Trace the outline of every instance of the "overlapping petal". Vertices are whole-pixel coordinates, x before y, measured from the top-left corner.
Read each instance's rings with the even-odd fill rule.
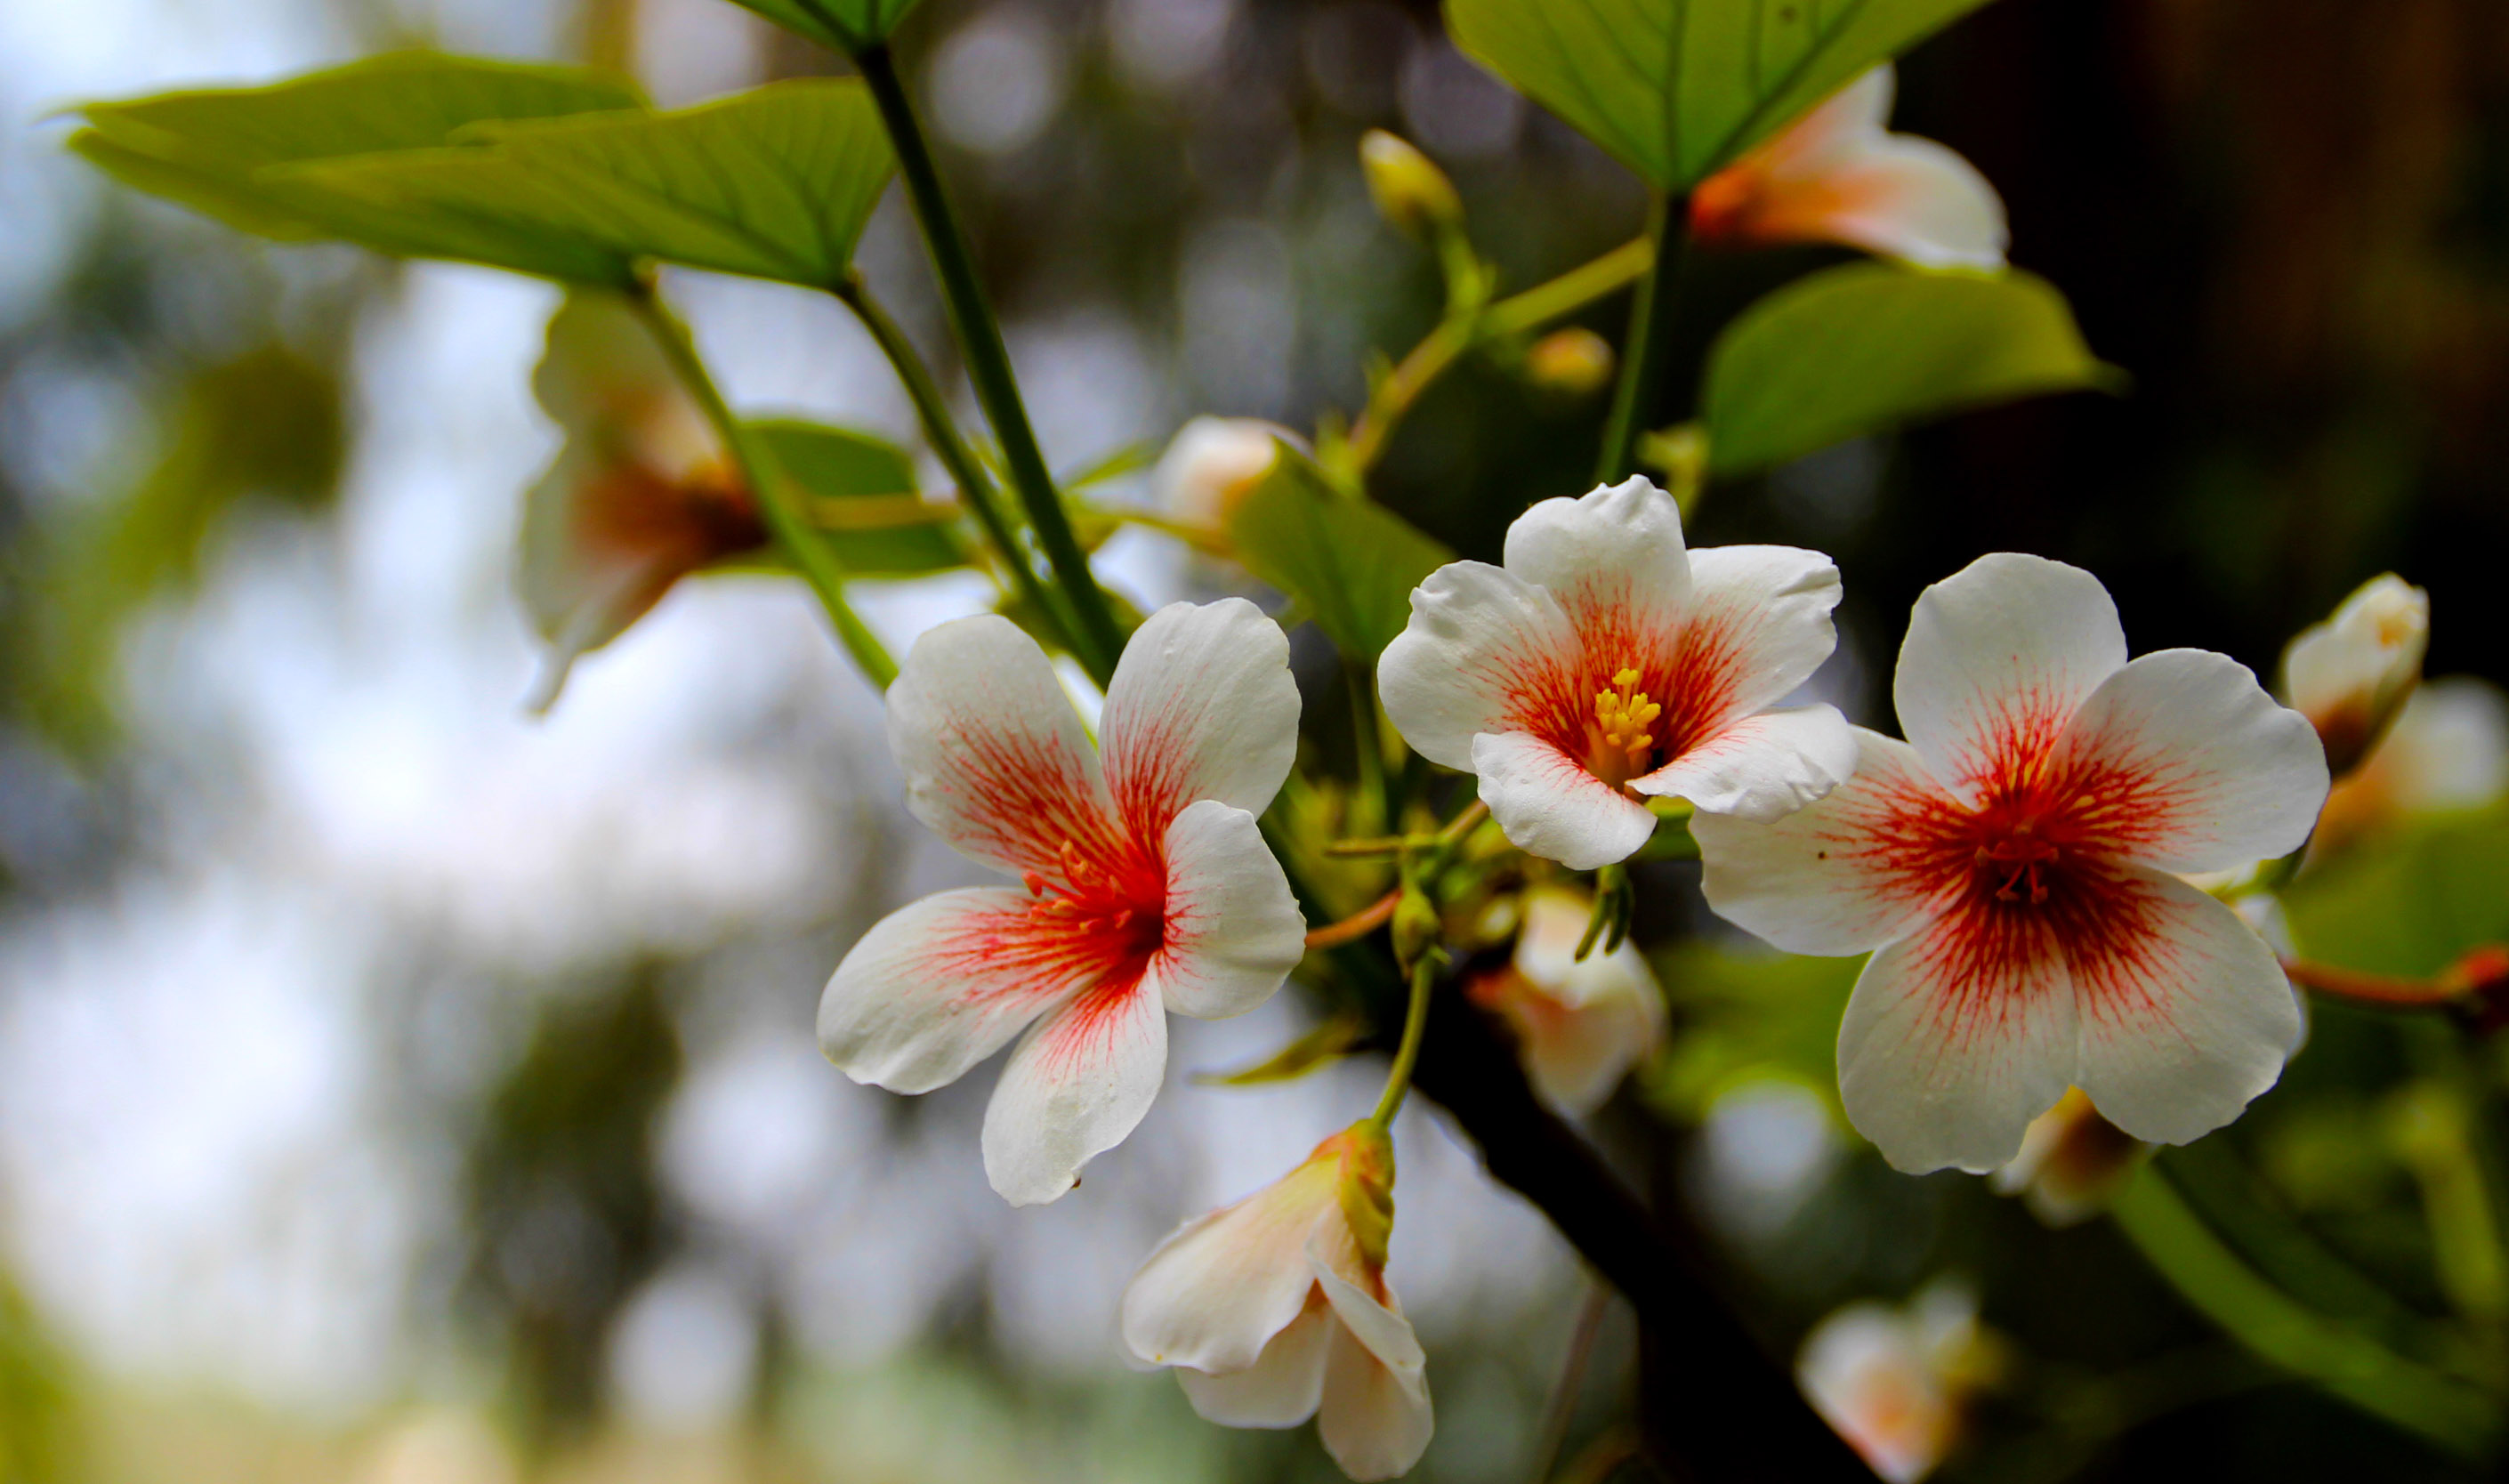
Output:
[[[1271,1337],[1256,1359],[1247,1367],[1217,1374],[1181,1367],[1176,1373],[1194,1411],[1206,1420],[1228,1427],[1281,1428],[1298,1426],[1316,1415],[1326,1389],[1329,1354],[1340,1329],[1327,1305],[1308,1296],[1296,1317]],[[1313,1295],[1313,1282],[1304,1281],[1301,1295]]]
[[[1378,664],[1379,689],[1388,716],[1406,742],[1423,756],[1451,768],[1471,770],[1475,737],[1519,729],[1526,696],[1547,690],[1554,675],[1582,660],[1582,644],[1565,612],[1550,592],[1499,567],[1460,561],[1436,570],[1411,595],[1411,621],[1385,650]]]
[[[1104,980],[1039,1021],[1012,1053],[988,1107],[981,1138],[985,1169],[992,1186],[1015,1206],[1051,1202],[1071,1188],[1087,1160],[1124,1140],[1145,1115],[1164,1078],[1167,1045],[1165,1011],[1159,997],[1138,978]]]
[[[1857,750],[1853,730],[1835,707],[1820,704],[1761,713],[1737,719],[1650,774],[1629,781],[1629,788],[1641,794],[1687,798],[1700,810],[1761,822],[1776,820],[1826,796],[1854,770]]]
[[[1124,1292],[1119,1318],[1124,1342],[1141,1360],[1214,1374],[1240,1371],[1254,1364],[1265,1350],[1304,1310],[1314,1285],[1304,1255],[1319,1223],[1339,1218],[1334,1164],[1312,1161],[1251,1197],[1185,1222],[1154,1248]]]
[[[1409,1323],[1398,1311],[1343,1277],[1321,1259],[1310,1264],[1337,1320],[1329,1345],[1318,1422],[1320,1439],[1346,1474],[1358,1481],[1389,1479],[1408,1471],[1419,1461],[1434,1430],[1434,1413],[1425,1374],[1425,1357]]]
[[[1122,817],[1138,835],[1155,838],[1192,801],[1212,798],[1243,810],[1260,811],[1278,792],[1294,761],[1300,701],[1289,668],[1289,641],[1278,624],[1242,597],[1206,604],[1173,603],[1149,616],[1128,641],[1109,686],[1101,720],[1103,764],[1106,786]]]
[[[1511,843],[1523,850],[1576,870],[1591,870],[1625,860],[1651,836],[1657,820],[1647,807],[1601,779],[1549,740],[1520,732],[1479,735],[1472,745],[1470,766],[1479,777],[1479,797]]]
[[[1729,705],[1738,716],[1775,705],[1806,683],[1836,649],[1833,613],[1843,592],[1835,563],[1819,552],[1777,545],[1734,545],[1695,549],[1689,553],[1693,588],[1686,621],[1691,629],[1714,632],[1730,677]]]
[[[1254,815],[1213,798],[1203,798],[1181,811],[1166,833],[1167,888],[1164,939],[1149,967],[1149,975],[1169,1010],[1200,1019],[1222,1019],[1252,1010],[1275,992],[1304,954],[1305,920],[1284,872],[1264,844]]]

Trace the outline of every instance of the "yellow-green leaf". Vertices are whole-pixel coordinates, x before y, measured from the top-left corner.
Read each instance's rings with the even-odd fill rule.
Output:
[[[733,0],[740,5],[795,32],[849,55],[883,40],[918,0]]]
[[[1284,443],[1269,474],[1230,507],[1226,533],[1245,567],[1293,599],[1348,657],[1370,662],[1402,632],[1409,617],[1409,594],[1430,573],[1453,558],[1449,550],[1379,504],[1334,495],[1303,455]]]

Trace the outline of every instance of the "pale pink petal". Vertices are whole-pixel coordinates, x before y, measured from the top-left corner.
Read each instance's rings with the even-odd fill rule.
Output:
[[[1661,1003],[1650,990],[1649,997],[1620,996],[1575,1006],[1526,1004],[1539,997],[1530,991],[1519,995],[1505,1008],[1518,1036],[1528,1078],[1545,1100],[1569,1115],[1582,1117],[1599,1107],[1662,1034]]]
[[[1867,1302],[1849,1305],[1824,1319],[1807,1339],[1797,1361],[1797,1381],[1816,1409],[1888,1484],[1916,1484],[1940,1463],[1959,1429],[1958,1404],[1905,1317],[1881,1305]]]
[[[1592,708],[1591,677],[1584,673],[1582,645],[1557,601],[1548,591],[1501,569],[1473,561],[1442,566],[1412,592],[1410,622],[1386,649],[1378,662],[1379,690],[1389,719],[1405,741],[1424,757],[1449,767],[1470,771],[1475,736],[1517,729],[1519,717],[1554,691],[1585,692],[1584,706]]]
[[[1822,704],[1762,713],[1734,721],[1654,772],[1630,781],[1629,787],[1639,794],[1688,798],[1700,811],[1766,822],[1793,812],[1828,794],[1854,769],[1858,747],[1852,728],[1834,707]]]
[[[1851,1122],[1895,1168],[1914,1174],[1950,1167],[1983,1174],[2012,1160],[2032,1120],[2056,1102],[2074,1079],[2077,1019],[2064,957],[2047,913],[1966,895],[1920,933],[1878,950],[1858,979],[1843,1020],[1838,1046],[1842,1102]]]
[[[1836,649],[1831,613],[1841,598],[1837,567],[1822,553],[1775,545],[1739,545],[1699,549],[1689,552],[1693,586],[1689,619],[1692,629],[1715,633],[1730,681],[1730,702],[1736,714],[1755,712],[1780,701],[1808,681]]]
[[[1125,1139],[1146,1113],[1164,1078],[1167,1045],[1165,1011],[1158,995],[1139,980],[1105,980],[1039,1022],[1012,1053],[987,1110],[981,1138],[987,1176],[994,1190],[1016,1206],[1052,1202],[1073,1186],[1085,1162]]]
[[[1957,152],[1929,139],[1893,134],[1876,137],[1835,164],[1818,183],[1776,204],[1760,220],[1772,233],[1793,239],[1837,241],[1926,268],[1991,271],[2003,268],[2009,234],[2002,199],[1979,171]]]
[[[2054,744],[2085,698],[2126,663],[2126,645],[2115,605],[2096,577],[2075,567],[2021,553],[1993,553],[1924,591],[1915,605],[1897,664],[1893,697],[1904,733],[1941,783],[1974,803],[1995,780],[2018,776]]]
[[[1592,951],[1581,961],[1575,954],[1591,919],[1592,900],[1586,893],[1548,885],[1527,891],[1521,900],[1523,916],[1512,960],[1517,971],[1556,1003],[1573,1009],[1627,1000],[1662,1007],[1662,990],[1643,955],[1628,940],[1611,952]]]
[[[1065,921],[1033,915],[1028,894],[1010,888],[967,888],[929,895],[882,918],[848,950],[826,987],[816,1018],[822,1053],[851,1079],[901,1093],[920,1093],[948,1084],[1002,1046],[1025,1025],[1118,967],[1104,935],[1073,934]]]
[[[1003,870],[1066,879],[1066,845],[1104,872],[1133,852],[1133,842],[1119,836],[1098,761],[1076,714],[1038,644],[1006,619],[985,613],[940,624],[917,640],[886,698],[890,745],[906,780],[906,798],[916,817],[966,856]]]
[[[1817,170],[1841,152],[1852,150],[1884,133],[1895,96],[1895,70],[1890,63],[1872,68],[1787,126],[1745,158],[1764,173],[1784,176]]]
[[[1971,860],[1963,811],[1908,745],[1860,727],[1851,729],[1859,749],[1854,774],[1831,793],[1794,813],[1764,823],[1712,814],[1695,815],[1690,824],[1704,858],[1704,892],[1713,911],[1782,948],[1801,953],[1840,955],[1866,951],[1907,935],[1969,875]]]
[[[1283,871],[1263,839],[1254,814],[1208,798],[1185,807],[1166,833],[1167,891],[1164,940],[1148,970],[1169,1010],[1200,1019],[1222,1019],[1250,1011],[1271,995],[1304,955],[1305,921]]]
[[[1359,1481],[1389,1479],[1407,1472],[1424,1453],[1434,1429],[1434,1414],[1425,1374],[1425,1356],[1406,1318],[1338,1274],[1320,1257],[1310,1264],[1339,1321],[1332,1329],[1318,1418],[1319,1439],[1348,1476]]]
[[[1339,1220],[1337,1163],[1313,1160],[1256,1194],[1182,1224],[1157,1246],[1127,1286],[1120,1304],[1120,1327],[1127,1348],[1142,1361],[1214,1373],[1244,1371],[1300,1315],[1315,1287],[1305,1249],[1321,1222]]]
[[[2164,872],[2128,871],[2105,930],[2067,944],[2070,971],[2080,1017],[2078,1082],[2102,1116],[2132,1136],[2155,1143],[2186,1143],[2234,1120],[2251,1100],[2272,1086],[2303,1029],[2298,1007],[2271,949],[2229,908]]]
[[[2078,800],[2072,818],[2105,853],[2177,872],[2217,871],[2288,854],[2305,841],[2329,791],[2328,769],[2318,735],[2304,715],[2274,702],[2245,666],[2210,650],[2173,649],[2143,655],[2111,677],[2082,704],[2047,766],[2043,789]]]
[[[1278,624],[1242,597],[1202,605],[1174,603],[1152,614],[1129,639],[1109,686],[1101,719],[1102,754],[1107,789],[1137,838],[1155,841],[1186,804],[1212,798],[1256,814],[1268,806],[1294,761],[1300,703],[1289,667],[1289,642]]]
[[[1598,488],[1580,498],[1554,498],[1534,504],[1511,525],[1505,540],[1504,567],[1512,575],[1548,589],[1583,631],[1596,615],[1611,614],[1636,628],[1669,627],[1684,613],[1691,592],[1691,568],[1676,501],[1643,476],[1634,476],[1617,485]]]
[[[649,322],[619,294],[580,288],[570,292],[547,325],[545,352],[533,376],[534,394],[549,417],[603,463],[641,463],[666,477],[677,477],[723,457],[721,445],[701,407],[688,392]]]
[[[1604,782],[1551,742],[1520,732],[1502,735],[1482,734],[1472,743],[1471,765],[1479,778],[1479,794],[1511,844],[1574,870],[1592,870],[1627,859],[1651,837],[1657,819],[1646,806]]]
[[[1183,1367],[1175,1372],[1196,1414],[1211,1422],[1227,1427],[1273,1428],[1295,1427],[1316,1414],[1325,1389],[1328,1355],[1332,1335],[1340,1331],[1328,1305],[1314,1301],[1273,1336],[1252,1366],[1214,1375]],[[1313,1283],[1308,1280],[1303,1291],[1312,1293]]]

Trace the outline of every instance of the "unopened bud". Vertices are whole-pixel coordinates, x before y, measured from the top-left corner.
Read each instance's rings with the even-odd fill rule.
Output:
[[[2331,774],[2341,777],[2367,759],[2416,686],[2428,640],[2429,609],[2427,594],[2388,573],[2371,580],[2346,599],[2326,621],[2303,631],[2286,649],[2283,662],[2283,689],[2290,704],[2308,718],[2322,738]]]
[[[1369,193],[1382,216],[1404,232],[1424,238],[1460,226],[1462,219],[1461,202],[1447,176],[1416,147],[1384,130],[1369,130],[1361,142],[1360,155]]]
[[[1573,326],[1554,331],[1535,343],[1527,352],[1525,367],[1527,378],[1540,390],[1566,396],[1586,396],[1599,390],[1610,382],[1616,362],[1612,345],[1591,329]]]
[[[1340,1177],[1337,1192],[1340,1206],[1364,1260],[1373,1270],[1381,1270],[1386,1261],[1394,1216],[1395,1156],[1389,1132],[1369,1119],[1352,1125],[1334,1139],[1340,1158]]]
[[[1281,439],[1298,445],[1301,441],[1288,429],[1258,419],[1197,416],[1182,426],[1150,472],[1152,496],[1167,516],[1181,524],[1216,533],[1223,529],[1232,508],[1269,473],[1278,456]]]
[[[1398,960],[1406,970],[1440,943],[1442,936],[1442,914],[1427,894],[1414,885],[1405,883],[1392,920],[1392,938]]]

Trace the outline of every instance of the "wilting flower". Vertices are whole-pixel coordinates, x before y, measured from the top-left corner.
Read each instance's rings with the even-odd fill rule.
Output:
[[[1072,1186],[1084,1162],[1122,1140],[1142,1119],[1164,1077],[1167,1011],[1209,1020],[1241,1014],[1268,998],[1302,955],[1304,920],[1254,822],[1292,767],[1299,707],[1283,632],[1249,602],[1230,598],[1208,606],[1174,604],[1151,616],[1128,643],[1105,697],[1102,750],[1093,750],[1042,649],[1009,621],[987,614],[942,624],[917,641],[888,695],[888,731],[915,815],[970,859],[1019,875],[1024,886],[947,890],[901,909],[873,927],[840,964],[819,1006],[818,1036],[828,1057],[856,1081],[915,1094],[950,1083],[1033,1022],[1004,1069],[983,1124],[984,1164],[993,1188],[1017,1206],[1051,1201]]]
[[[1206,416],[1192,418],[1179,430],[1149,475],[1152,496],[1166,516],[1181,525],[1214,533],[1223,530],[1232,507],[1270,472],[1282,438],[1302,447],[1294,432],[1259,419]]]
[[[534,378],[536,396],[566,436],[556,462],[525,497],[519,575],[520,595],[549,652],[529,705],[543,711],[554,701],[575,659],[623,633],[684,575],[764,545],[768,537],[750,495],[698,405],[681,387],[652,331],[615,295],[574,292],[549,322],[545,354]]]
[[[1962,1435],[1969,1397],[1993,1378],[1996,1353],[1977,1323],[1975,1300],[1964,1287],[1937,1281],[1899,1309],[1871,1302],[1852,1303],[1829,1316],[1808,1336],[1797,1361],[1798,1383],[1815,1407],[1879,1476],[1892,1484],[1912,1484],[1936,1468]]]
[[[1894,91],[1894,70],[1887,63],[1869,72],[1698,186],[1690,200],[1690,231],[1704,241],[1742,243],[1835,242],[1929,268],[2001,269],[2008,237],[2003,207],[1992,186],[1963,157],[1934,141],[1886,131]]]
[[[2310,720],[2324,743],[2330,769],[2339,778],[2349,772],[2377,744],[2416,687],[2428,640],[2429,609],[2427,594],[2388,573],[2371,580],[2348,597],[2327,620],[2303,631],[2286,649],[2283,659],[2283,691],[2288,702]]]
[[[1993,1185],[2000,1194],[2020,1194],[2034,1214],[2050,1227],[2072,1226],[2102,1210],[2151,1148],[2104,1119],[2080,1089],[2069,1089],[2056,1105],[2030,1123],[2016,1158],[1994,1173]]]
[[[1804,810],[1767,825],[1703,814],[1694,820],[1711,908],[1779,946],[1808,954],[1876,951],[1855,985],[1838,1039],[1842,1099],[1853,1123],[1899,1169],[1990,1170],[2014,1159],[2028,1123],[2078,1085],[2110,1123],[2147,1142],[2183,1143],[2227,1123],[2275,1079],[2302,1027],[2291,991],[2270,949],[2236,914],[2179,876],[2286,854],[2304,840],[2328,788],[2323,753],[2304,718],[2274,703],[2243,666],[2206,650],[2167,649],[2129,662],[2116,611],[2098,579],[2070,566],[2009,552],[1987,556],[1920,596],[1898,662],[1894,693],[1907,743],[1860,729],[1856,776]]]
[[[1546,1101],[1574,1116],[1591,1112],[1604,1100],[1631,1067],[1660,1039],[1664,1022],[1663,992],[1643,957],[1628,940],[1606,954],[1598,946],[1581,963],[1575,954],[1589,923],[1592,902],[1584,892],[1545,885],[1526,892],[1521,899],[1522,923],[1510,965],[1469,981],[1466,992],[1475,1002],[1503,1016],[1513,1029],[1530,1081]]]
[[[2417,686],[2382,738],[2360,765],[2337,781],[2321,815],[2311,849],[2326,851],[2415,815],[2483,807],[2509,792],[2509,700],[2491,684],[2474,677],[2446,677]]]
[[[1769,820],[1824,794],[1854,765],[1854,739],[1841,716],[1829,705],[1768,710],[1811,676],[1833,649],[1837,570],[1819,553],[1773,545],[1686,550],[1675,501],[1642,476],[1586,495],[1538,502],[1509,529],[1502,567],[1468,561],[1442,566],[1412,593],[1409,624],[1381,656],[1379,685],[1388,716],[1412,747],[1434,761],[1479,774],[1479,795],[1514,845],[1582,871],[1624,860],[1649,838],[1657,820],[1640,796],[1685,797],[1700,809]]]
[[[1365,1122],[1323,1141],[1299,1168],[1254,1195],[1182,1224],[1152,1252],[1124,1292],[1120,1322],[1125,1345],[1142,1361],[1174,1367],[1195,1411],[1213,1422],[1239,1427],[1287,1428],[1316,1416],[1323,1445],[1354,1480],[1387,1479],[1408,1471],[1427,1447],[1434,1422],[1423,1353],[1383,1274],[1392,1220],[1393,1151],[1382,1130]]]

